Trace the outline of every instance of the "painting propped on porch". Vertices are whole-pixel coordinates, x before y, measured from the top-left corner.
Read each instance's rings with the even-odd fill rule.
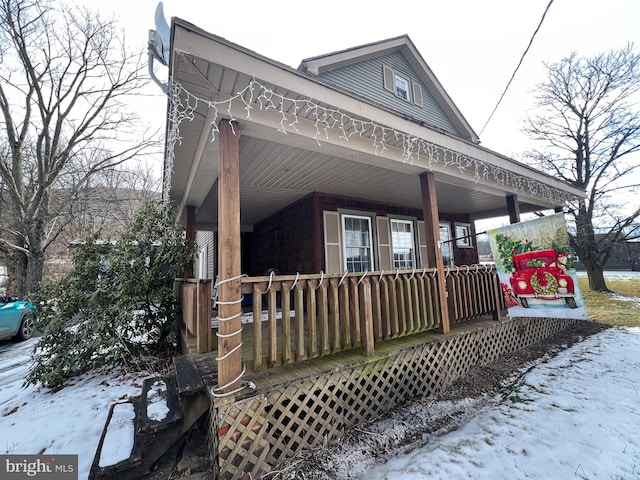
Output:
[[[536,317],[589,319],[578,284],[573,255],[569,246],[567,231],[564,215],[561,213],[495,229],[487,232],[492,253],[496,263],[498,275],[508,308],[509,317]]]

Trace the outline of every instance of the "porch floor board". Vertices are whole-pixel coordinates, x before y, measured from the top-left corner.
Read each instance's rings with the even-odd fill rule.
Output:
[[[291,383],[301,379],[339,370],[345,367],[354,367],[375,361],[386,356],[391,356],[398,352],[429,343],[439,342],[454,336],[462,335],[510,321],[508,316],[497,322],[490,315],[451,325],[451,333],[443,334],[432,331],[418,333],[402,337],[376,342],[374,355],[367,357],[360,347],[323,356],[263,369],[254,372],[249,370],[253,362],[253,325],[245,325],[242,336],[242,356],[248,368],[242,380],[253,382],[256,386],[255,393],[248,389],[235,396],[236,399],[249,397],[261,392],[267,391],[276,386]],[[205,384],[209,388],[217,386],[217,350],[197,354],[195,337],[183,338],[188,352],[194,360]],[[266,330],[263,336],[263,349],[266,353]],[[214,328],[213,339],[216,348],[216,337]],[[267,322],[263,322],[263,332],[267,327]],[[281,346],[280,328],[278,341]],[[295,358],[295,350],[291,353]]]

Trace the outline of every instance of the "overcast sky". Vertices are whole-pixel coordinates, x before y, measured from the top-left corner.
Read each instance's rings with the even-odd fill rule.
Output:
[[[506,155],[517,156],[522,150],[526,138],[519,132],[522,118],[532,106],[532,88],[546,77],[541,62],[556,62],[574,51],[586,56],[621,48],[632,41],[640,47],[640,0],[554,0],[525,60],[507,94],[488,126],[481,132],[536,28],[550,0],[453,0],[441,1],[427,0],[384,3],[365,1],[328,0],[312,2],[297,0],[245,1],[164,0],[165,18],[179,17],[201,28],[263,55],[296,68],[302,59],[400,35],[407,34],[480,138],[483,145]],[[145,49],[149,29],[153,29],[157,0],[113,0],[97,3],[90,0],[76,0],[119,17],[127,31],[127,40]],[[146,118],[160,120],[166,105],[160,96]]]
[[[407,34],[474,130],[479,134],[483,146],[516,159],[531,145],[520,131],[523,118],[533,106],[532,89],[546,78],[543,62],[555,63],[575,51],[584,57],[619,49],[632,41],[640,49],[640,0],[554,0],[536,37],[505,97],[487,126],[483,129],[549,4],[549,0],[410,0],[388,3],[365,1],[327,0],[311,2],[303,0],[238,1],[196,0],[163,0],[165,18],[179,17],[209,32],[296,69],[302,59]],[[104,15],[115,15],[125,29],[130,46],[146,51],[149,29],[155,29],[154,16],[158,0],[67,0],[101,10]],[[166,101],[157,86],[151,84],[148,89],[151,98],[140,97],[136,107],[150,126],[165,130]],[[167,68],[155,69],[161,79],[166,80]],[[156,161],[159,170],[162,160]]]

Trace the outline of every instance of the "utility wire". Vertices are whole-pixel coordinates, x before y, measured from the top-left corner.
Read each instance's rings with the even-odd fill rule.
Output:
[[[546,15],[550,7],[554,0],[550,0],[535,31],[530,39],[529,43],[526,49],[522,55],[519,62],[506,86],[503,92],[494,108],[491,114],[484,125],[479,135],[481,136],[483,132],[492,118],[501,102],[506,94],[514,78],[531,46],[535,37],[540,29],[542,25]]]

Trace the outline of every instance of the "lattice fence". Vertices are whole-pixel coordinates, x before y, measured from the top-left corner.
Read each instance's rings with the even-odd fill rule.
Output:
[[[471,331],[406,349],[389,356],[372,360],[366,364],[301,379],[248,399],[212,409],[209,445],[216,453],[220,479],[240,479],[249,471],[255,479],[270,471],[273,466],[303,450],[339,439],[347,428],[368,423],[381,415],[387,410],[412,398],[427,396],[442,390],[477,364],[484,364],[494,361],[500,356],[537,342],[573,324],[577,320],[557,319],[516,319],[485,328]]]

